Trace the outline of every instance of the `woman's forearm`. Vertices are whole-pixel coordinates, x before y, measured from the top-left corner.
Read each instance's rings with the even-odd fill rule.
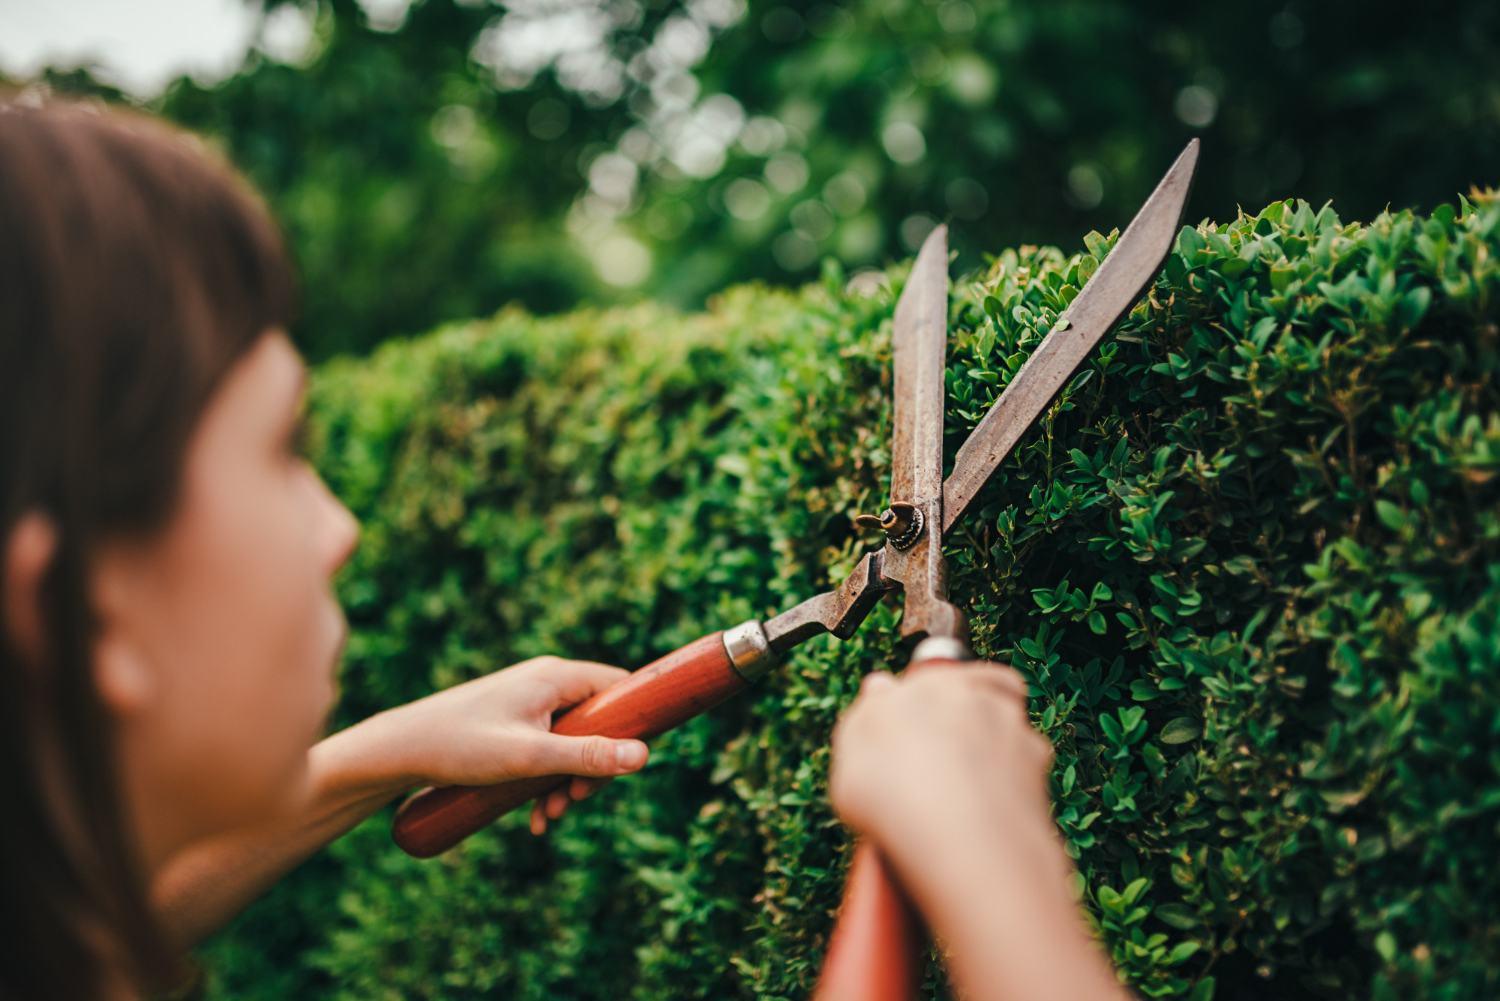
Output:
[[[410,779],[386,767],[382,751],[384,720],[379,715],[322,740],[310,750],[311,796],[305,811],[192,845],[170,860],[153,880],[153,899],[167,931],[182,948],[192,946],[223,926],[286,873],[390,801],[412,783]]]
[[[288,871],[404,791],[418,785],[481,785],[543,775],[576,776],[599,781],[638,770],[647,762],[647,747],[639,741],[551,734],[550,721],[557,712],[584,700],[629,676],[622,668],[541,656],[378,714],[322,741],[310,750],[311,797],[299,813],[188,847],[154,875],[153,896],[168,931],[186,947],[219,928]],[[567,807],[569,792],[560,803],[550,802],[546,817],[555,821]]]
[[[954,834],[940,850],[934,850],[933,832],[913,829],[891,861],[936,936],[959,996],[968,1001],[1126,1001],[1130,996],[1116,978],[1101,944],[1095,939],[1071,890],[1072,868],[1052,827],[1008,817],[975,817],[973,822],[948,827]]]

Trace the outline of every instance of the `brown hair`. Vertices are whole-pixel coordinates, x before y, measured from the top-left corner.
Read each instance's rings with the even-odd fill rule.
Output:
[[[0,554],[23,515],[42,513],[58,533],[40,596],[45,632],[41,663],[23,659],[13,638],[0,633],[0,925],[13,937],[0,970],[0,998],[95,998],[121,975],[145,990],[158,986],[176,965],[152,914],[112,762],[113,734],[93,687],[91,655],[95,625],[87,589],[91,554],[103,539],[155,533],[171,520],[188,440],[211,394],[228,369],[268,328],[289,326],[294,298],[292,275],[279,233],[259,199],[231,168],[195,138],[141,114],[101,106],[0,97]]]

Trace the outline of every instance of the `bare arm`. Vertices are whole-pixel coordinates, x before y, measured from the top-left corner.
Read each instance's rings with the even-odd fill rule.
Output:
[[[833,803],[845,820],[876,843],[932,929],[944,953],[951,978],[966,1001],[1124,1001],[1128,998],[1069,887],[1074,870],[1051,820],[1046,782],[1051,751],[1045,740],[1030,727],[1024,712],[1024,683],[1006,667],[971,665],[927,668],[899,682],[888,675],[874,675],[834,733]]]
[[[397,796],[407,786],[398,780],[374,775],[360,777],[365,761],[380,744],[381,717],[375,717],[319,742],[310,752],[311,798],[305,811],[194,844],[174,857],[153,882],[153,896],[171,937],[183,947],[192,946],[225,924],[290,870]]]
[[[168,933],[185,948],[217,930],[294,867],[408,789],[427,784],[481,784],[534,775],[567,774],[586,776],[535,809],[534,831],[562,814],[570,799],[580,799],[610,777],[640,769],[648,756],[644,744],[597,737],[564,737],[549,733],[552,715],[627,676],[623,669],[540,657],[375,716],[323,740],[309,751],[310,794],[303,809],[244,830],[228,833],[194,844],[170,860],[153,878],[153,896]]]

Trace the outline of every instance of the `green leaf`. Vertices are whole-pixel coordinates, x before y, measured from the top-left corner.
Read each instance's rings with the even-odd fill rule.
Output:
[[[1196,719],[1184,716],[1172,719],[1162,728],[1159,738],[1162,743],[1172,745],[1191,742],[1200,735],[1200,725]]]
[[[1180,232],[1176,244],[1177,252],[1191,265],[1196,265],[1196,255],[1205,245],[1203,240],[1194,227],[1184,226]]]
[[[1153,915],[1164,923],[1181,930],[1190,930],[1199,926],[1199,919],[1196,911],[1182,903],[1170,902],[1154,906],[1152,911]]]
[[[1108,740],[1117,745],[1122,743],[1124,735],[1119,723],[1110,714],[1099,717],[1099,724]]]
[[[1407,515],[1399,506],[1392,502],[1384,499],[1376,499],[1375,504],[1375,509],[1378,519],[1388,528],[1394,531],[1401,531],[1407,525]]]
[[[1201,947],[1201,942],[1189,940],[1180,943],[1169,952],[1165,960],[1168,965],[1178,965],[1197,953]]]
[[[1424,317],[1430,305],[1432,297],[1431,289],[1425,287],[1418,287],[1410,290],[1400,299],[1395,314],[1396,321],[1404,330],[1416,327]]]

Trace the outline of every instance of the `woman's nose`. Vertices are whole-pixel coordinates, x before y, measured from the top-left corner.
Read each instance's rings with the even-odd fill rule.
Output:
[[[331,576],[349,560],[357,545],[360,527],[358,521],[352,513],[328,488],[319,476],[317,481],[325,513],[325,534],[327,558],[327,572]]]

